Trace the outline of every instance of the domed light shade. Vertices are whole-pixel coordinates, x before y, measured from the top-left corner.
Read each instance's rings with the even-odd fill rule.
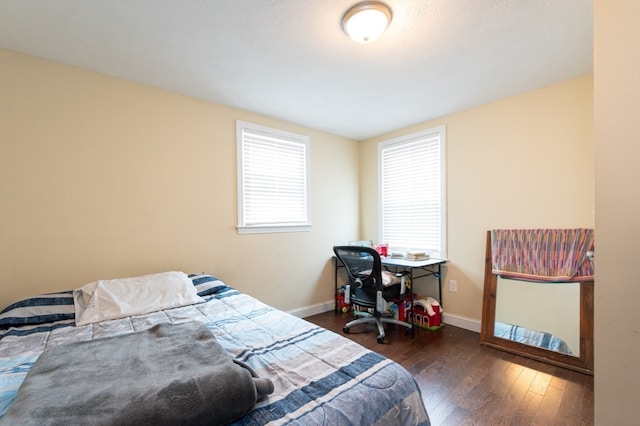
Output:
[[[365,1],[357,4],[350,8],[344,15],[342,21],[343,30],[355,41],[359,43],[369,43],[377,39],[384,31],[390,22],[392,17],[392,13],[388,6],[383,3],[376,1]]]

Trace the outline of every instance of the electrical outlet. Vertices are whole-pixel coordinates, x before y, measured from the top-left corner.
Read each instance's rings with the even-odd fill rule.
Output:
[[[457,285],[457,281],[455,280],[449,280],[449,292],[453,292],[453,293],[457,292],[458,288]]]

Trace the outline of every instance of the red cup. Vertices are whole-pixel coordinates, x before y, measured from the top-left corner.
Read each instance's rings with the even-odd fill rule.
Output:
[[[382,243],[378,245],[378,252],[379,252],[381,256],[386,257],[388,254],[388,245],[383,243]]]

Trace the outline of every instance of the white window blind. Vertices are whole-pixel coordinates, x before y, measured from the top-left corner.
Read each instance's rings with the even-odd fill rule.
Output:
[[[310,227],[309,208],[308,137],[239,121],[237,121],[238,164],[238,229],[240,233],[271,232],[286,232],[306,230]]]
[[[441,126],[435,128],[380,143],[378,147],[379,165],[379,196],[380,204],[379,235],[380,241],[388,244],[390,248],[423,250],[438,258],[446,258],[445,193],[445,127]]]

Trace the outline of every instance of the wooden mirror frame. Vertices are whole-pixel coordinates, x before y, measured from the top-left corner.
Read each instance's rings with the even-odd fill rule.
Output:
[[[580,353],[578,357],[528,345],[495,336],[495,319],[498,276],[492,273],[491,239],[491,231],[487,231],[483,301],[483,307],[480,340],[480,344],[513,353],[540,361],[567,368],[587,374],[593,375],[594,362],[593,355],[593,309],[594,281],[580,282],[580,319],[579,323],[580,329]]]

